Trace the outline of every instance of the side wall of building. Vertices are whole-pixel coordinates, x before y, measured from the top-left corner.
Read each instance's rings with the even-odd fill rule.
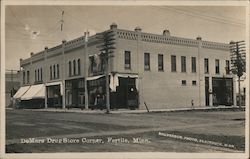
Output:
[[[223,50],[202,48],[199,50],[198,46],[173,45],[135,40],[124,39],[120,38],[117,42],[117,48],[114,59],[115,59],[114,68],[116,72],[135,73],[139,73],[139,83],[140,105],[140,109],[145,109],[144,102],[152,109],[163,108],[175,108],[192,107],[192,102],[195,107],[201,106],[205,106],[205,77],[210,77],[210,81],[214,77],[233,77],[230,75],[226,75],[225,64],[225,60],[230,60],[230,55],[229,51]],[[124,51],[131,51],[131,69],[125,69],[124,58]],[[150,70],[144,70],[144,53],[150,53]],[[163,54],[164,62],[164,71],[158,71],[158,54]],[[171,72],[171,55],[176,56],[176,62],[177,72]],[[204,58],[209,58],[209,74],[204,74]],[[186,72],[181,72],[181,56],[186,57]],[[219,59],[220,63],[220,74],[215,74],[215,59]],[[192,67],[191,58],[196,57],[196,72],[192,72]],[[186,81],[186,85],[181,84],[183,80]]]

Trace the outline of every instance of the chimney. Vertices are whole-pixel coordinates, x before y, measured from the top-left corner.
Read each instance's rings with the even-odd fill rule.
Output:
[[[141,32],[143,30],[141,28],[137,26],[134,30],[137,32]]]
[[[170,36],[170,31],[168,30],[164,30],[163,33],[164,36]]]
[[[203,39],[199,36],[195,39],[197,40],[201,40]]]
[[[113,29],[117,29],[117,24],[116,23],[112,23],[110,26],[111,31]]]
[[[46,45],[44,49],[47,50],[48,50],[48,47]]]
[[[66,43],[66,40],[64,39],[63,38],[62,43]]]
[[[31,51],[30,56],[33,56],[35,54],[32,52]]]

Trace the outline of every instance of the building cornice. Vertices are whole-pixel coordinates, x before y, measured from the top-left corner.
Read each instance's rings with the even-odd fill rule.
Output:
[[[170,34],[168,30],[164,30],[164,31],[163,35],[149,33],[141,32],[141,30],[138,26],[135,30],[135,31],[112,28],[115,33],[115,34],[118,39],[135,40],[135,41],[140,40],[143,42],[158,43],[162,44],[175,45],[179,45],[191,47],[198,47],[199,43],[199,40],[195,39],[191,39],[172,36],[170,36]],[[68,41],[65,44],[65,53],[68,53],[73,50],[82,47],[84,48],[85,41],[85,37],[81,35],[81,37]],[[202,48],[229,51],[229,44],[214,42],[200,40],[201,42]],[[46,59],[45,58],[45,50],[44,50],[32,55],[31,56],[31,57],[20,61],[20,65],[22,66],[29,65],[32,61],[32,63]],[[57,56],[61,54],[62,54],[62,44],[61,44],[54,47],[47,49],[47,58],[49,58]],[[101,43],[101,42],[98,38],[97,40],[97,35],[94,35],[89,37],[88,46],[92,46]]]
[[[193,47],[198,47],[199,43],[199,40],[172,36],[168,35],[161,35],[149,33],[133,31],[127,30],[117,29],[117,37],[121,39],[132,40],[138,40],[138,37],[140,37],[141,41],[155,43],[159,43],[173,45],[181,45]],[[202,41],[202,48],[212,49],[229,51],[229,44],[223,43],[214,42],[206,41]]]

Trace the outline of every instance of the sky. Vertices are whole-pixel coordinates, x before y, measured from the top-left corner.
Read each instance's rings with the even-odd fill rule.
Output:
[[[117,24],[120,29],[134,30],[137,26],[141,27],[143,32],[147,32],[161,35],[164,29],[168,29],[171,35],[181,37],[194,39],[198,36],[201,36],[203,40],[228,43],[232,40],[236,41],[245,39],[245,8],[233,6],[58,6],[54,5],[46,6],[33,6],[6,6],[5,17],[5,45],[6,69],[19,69],[19,58],[25,59],[29,57],[31,52],[36,53],[43,50],[45,46],[52,47],[60,44],[63,39],[70,40],[84,35],[84,31],[90,31],[90,35],[109,29],[109,25],[114,22]],[[62,11],[64,11],[63,18],[63,30],[60,29],[61,25]]]

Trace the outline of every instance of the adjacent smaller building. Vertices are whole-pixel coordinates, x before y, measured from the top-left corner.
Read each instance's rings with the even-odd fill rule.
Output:
[[[5,102],[6,107],[11,107],[13,106],[12,99],[12,98],[17,91],[20,87],[20,71],[12,70],[8,70],[5,74]]]

